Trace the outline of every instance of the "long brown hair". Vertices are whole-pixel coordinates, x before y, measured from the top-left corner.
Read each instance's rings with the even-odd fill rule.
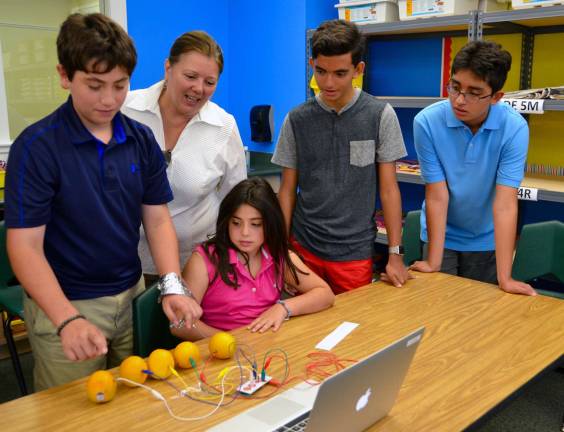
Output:
[[[238,287],[237,275],[229,261],[229,249],[235,249],[245,258],[248,264],[248,255],[240,250],[234,245],[229,236],[229,222],[239,207],[244,204],[251,206],[259,212],[263,220],[264,242],[275,263],[276,280],[283,278],[285,265],[288,267],[296,283],[299,283],[297,272],[304,274],[301,270],[297,269],[291,260],[288,251],[289,247],[283,214],[277,198],[269,183],[259,177],[252,177],[237,184],[226,196],[220,205],[215,235],[203,244],[204,251],[216,269],[216,273],[211,283],[219,276],[227,286]],[[213,250],[209,246],[213,246]]]

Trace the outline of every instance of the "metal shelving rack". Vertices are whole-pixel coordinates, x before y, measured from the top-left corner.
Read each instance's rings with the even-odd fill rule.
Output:
[[[406,36],[412,34],[427,34],[439,33],[443,35],[446,33],[455,33],[459,35],[469,34],[469,37],[472,36],[473,28],[470,23],[475,21],[476,11],[471,11],[467,14],[442,17],[429,18],[407,21],[400,21],[385,23],[371,24],[359,26],[361,32],[369,37],[376,36],[396,35]]]
[[[481,39],[484,34],[498,34],[519,33],[523,34],[520,85],[521,88],[530,88],[531,84],[533,58],[534,52],[534,35],[560,32],[564,32],[564,6],[552,6],[550,7],[540,7],[508,11],[488,12],[477,12],[476,21],[477,38]]]
[[[436,34],[442,36],[456,36],[467,35],[469,40],[480,40],[484,34],[523,33],[523,46],[521,74],[521,88],[530,88],[530,77],[533,57],[534,35],[559,32],[564,32],[564,6],[550,6],[516,10],[491,12],[471,11],[466,15],[460,15],[383,23],[363,25],[358,28],[370,39],[401,38],[403,39]],[[421,108],[436,101],[440,98],[403,97],[401,98],[391,97],[381,97],[397,104],[392,106],[404,108]],[[309,81],[313,72],[308,64],[311,53],[310,42],[314,30],[308,30],[306,34],[306,96],[310,97]],[[564,101],[547,100],[545,104],[546,110],[564,111]]]
[[[524,178],[522,186],[525,187],[534,188],[538,189],[538,200],[543,201],[547,201],[560,203],[564,203],[564,182],[558,182],[560,181],[531,178]],[[397,180],[404,183],[419,184],[424,184],[420,174],[416,173],[407,173],[399,171],[401,172],[397,172]]]
[[[377,96],[377,98],[389,103],[393,108],[422,108],[444,99],[440,97],[406,97],[384,96]],[[564,111],[564,100],[558,100],[546,99],[544,102],[544,111]]]
[[[363,34],[369,39],[404,39],[435,35],[440,36],[462,36],[467,35],[469,40],[480,40],[485,35],[496,34],[519,33],[523,34],[520,88],[530,88],[534,48],[534,35],[541,34],[564,32],[564,6],[550,6],[516,10],[491,12],[471,11],[465,15],[461,15],[365,25],[359,26]],[[439,97],[409,97],[379,96],[379,99],[385,100],[395,108],[423,108],[443,99]],[[538,187],[538,200],[564,203],[564,182],[548,189],[539,187],[539,184],[547,186],[549,182],[539,183],[532,179],[525,179],[524,187]],[[309,65],[311,36],[315,30],[309,30],[306,35],[306,97],[312,97],[309,84],[313,71]],[[420,174],[398,172],[397,177],[400,182],[423,184]],[[564,100],[544,100],[544,111],[564,111]],[[376,241],[386,243],[385,235],[379,234]]]

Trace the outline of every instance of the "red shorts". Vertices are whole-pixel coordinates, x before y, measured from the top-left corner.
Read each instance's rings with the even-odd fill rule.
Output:
[[[291,236],[290,244],[301,257],[306,265],[329,284],[335,294],[339,294],[371,283],[372,279],[372,259],[344,261],[329,261],[321,259],[303,247]]]

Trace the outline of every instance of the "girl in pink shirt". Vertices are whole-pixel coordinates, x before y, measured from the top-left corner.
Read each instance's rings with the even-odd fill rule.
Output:
[[[296,254],[288,250],[288,243],[283,214],[275,194],[269,184],[263,179],[255,177],[240,182],[227,195],[221,203],[214,237],[197,247],[185,266],[182,275],[195,298],[202,306],[203,314],[200,321],[196,322],[193,328],[172,329],[173,333],[180,338],[194,340],[210,336],[220,330],[228,330],[248,325],[250,331],[264,332],[270,329],[277,331],[286,318],[319,311],[331,306],[335,298],[328,284],[309,269]],[[279,298],[285,283],[300,294],[284,301]]]

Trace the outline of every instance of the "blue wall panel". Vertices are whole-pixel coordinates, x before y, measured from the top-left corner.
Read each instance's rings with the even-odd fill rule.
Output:
[[[236,117],[243,141],[252,151],[273,152],[279,129],[287,112],[305,99],[305,3],[301,0],[272,1],[250,0],[240,0],[230,9],[229,22],[230,48],[234,55],[232,59],[229,88],[229,111]],[[253,143],[251,139],[249,113],[252,106],[262,104],[273,105],[275,130],[272,143]]]
[[[519,206],[520,214],[520,229],[523,224],[527,224],[545,221],[548,220],[555,220],[564,221],[564,205],[561,203],[541,201],[537,202],[527,201],[520,201],[520,208]]]
[[[367,75],[368,85],[368,91],[372,94],[380,96],[440,96],[441,80],[442,38],[433,37],[417,39],[373,41],[369,42],[367,52],[367,57],[369,68]]]
[[[236,1],[222,0],[166,0],[157,5],[146,0],[127,1],[128,29],[136,44],[139,55],[139,63],[132,79],[131,89],[146,87],[163,78],[164,62],[173,40],[184,32],[197,29],[208,31],[224,49],[225,67],[213,100],[235,116],[244,142],[252,150],[272,153],[284,117],[292,108],[305,100],[305,36],[307,28],[315,28],[324,20],[336,18],[335,0],[240,0]],[[274,106],[274,126],[273,143],[251,143],[249,114],[251,107],[260,104],[269,104]],[[150,28],[148,23],[161,22],[166,24],[155,28]]]
[[[128,33],[132,36],[138,51],[138,64],[132,78],[131,88],[135,89],[147,87],[164,77],[164,62],[168,55],[170,47],[175,39],[186,31],[197,30],[203,30],[211,34],[221,46],[225,56],[225,67],[213,100],[223,107],[228,106],[229,82],[229,74],[232,68],[232,60],[229,46],[228,23],[228,12],[229,0],[216,0],[205,2],[205,8],[202,0],[168,0],[158,3],[146,0],[127,0]]]
[[[408,155],[407,154],[406,159],[416,160],[417,156],[414,145],[413,132],[413,120],[415,116],[420,110],[418,109],[413,109],[402,108],[398,109],[395,109],[401,128],[404,141]]]
[[[324,21],[338,18],[338,12],[334,5],[338,3],[338,0],[307,0],[306,13],[306,29],[315,29]]]

